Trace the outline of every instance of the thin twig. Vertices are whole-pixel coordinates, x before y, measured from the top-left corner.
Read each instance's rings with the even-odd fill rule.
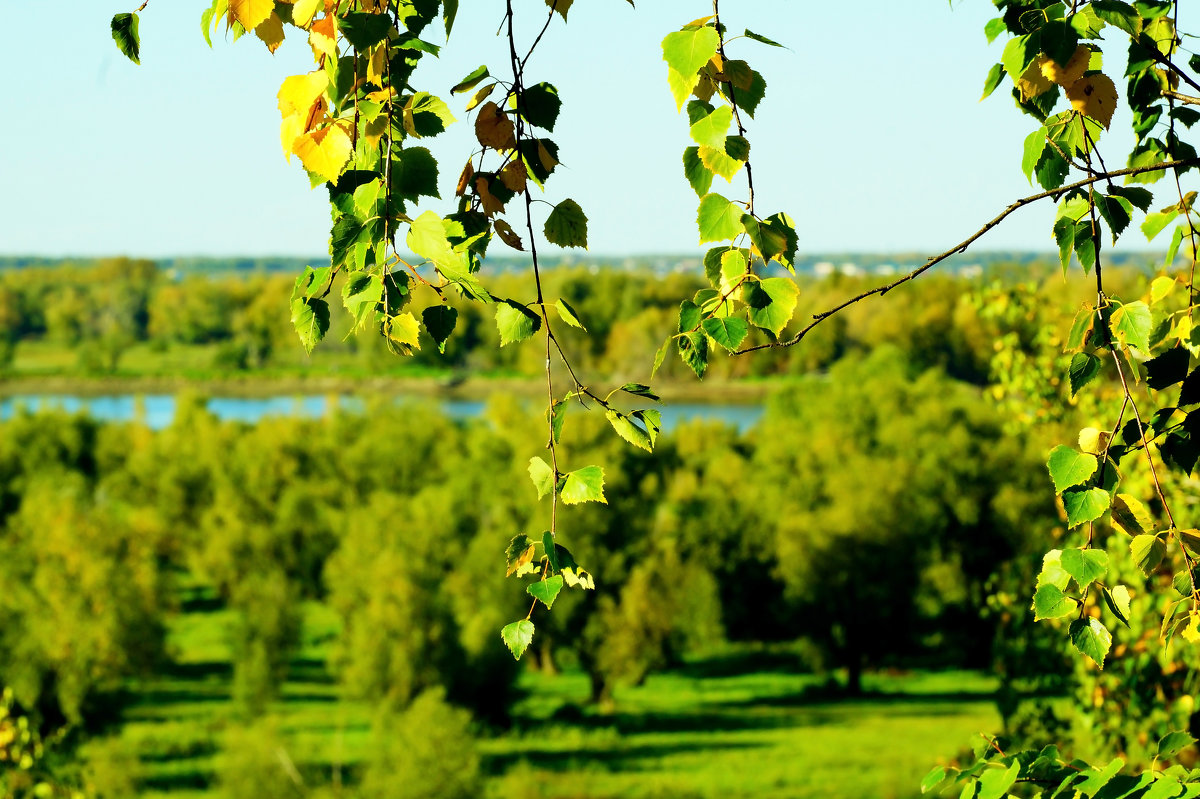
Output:
[[[1115,177],[1140,174],[1174,168],[1200,166],[1200,157],[1196,157],[1151,165],[1127,168],[1099,174],[1059,188],[1046,191],[1017,200],[961,243],[941,254],[928,259],[927,263],[893,282],[859,294],[826,311],[813,315],[813,321],[794,335],[791,339],[753,346],[732,353],[740,355],[759,350],[777,347],[788,347],[797,343],[820,322],[854,304],[875,295],[882,295],[924,273],[937,264],[955,254],[965,252],[969,246],[999,224],[1016,210],[1045,198],[1057,198],[1065,193]]]
[[[1169,89],[1163,89],[1161,93],[1165,96],[1187,104],[1196,105],[1200,105],[1200,97],[1197,97],[1180,93]]]

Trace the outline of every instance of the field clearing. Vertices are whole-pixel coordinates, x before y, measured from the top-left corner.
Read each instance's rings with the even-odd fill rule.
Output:
[[[588,678],[574,669],[552,676],[528,672],[521,679],[527,696],[516,705],[513,728],[496,734],[482,730],[479,746],[489,778],[488,796],[539,799],[582,797],[808,797],[900,799],[919,795],[918,782],[931,766],[967,748],[980,733],[995,730],[1000,722],[991,698],[995,682],[974,672],[920,672],[866,675],[862,698],[848,699],[830,693],[823,677],[793,673],[779,657],[736,650],[649,678],[642,686],[618,689],[612,709],[587,705]],[[140,758],[143,796],[158,799],[213,799],[219,795],[216,774],[227,730],[243,727],[230,700],[231,668],[224,630],[232,614],[219,608],[184,613],[173,622],[170,643],[176,661],[171,673],[138,685],[116,735],[118,748]],[[307,603],[304,644],[297,653],[282,697],[270,710],[288,756],[309,784],[342,780],[349,785],[370,747],[371,708],[342,698],[325,662],[338,621],[324,605]]]

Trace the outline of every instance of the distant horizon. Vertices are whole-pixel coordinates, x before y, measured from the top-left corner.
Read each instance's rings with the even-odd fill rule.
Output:
[[[95,261],[119,259],[161,261],[188,260],[234,261],[239,260],[328,260],[328,254],[247,253],[222,255],[185,253],[165,255],[146,255],[122,253],[49,255],[36,253],[0,253],[0,262],[24,260],[31,261]],[[649,258],[703,258],[704,252],[656,251],[629,253],[574,252],[559,250],[539,256],[539,260],[556,262],[564,260],[625,260]],[[822,257],[868,256],[873,258],[895,256],[928,257],[938,252],[906,249],[902,250],[825,250],[797,253],[797,257],[807,259]],[[974,256],[994,257],[1020,255],[1058,258],[1058,251],[1051,247],[1044,249],[1026,249],[1004,248],[970,250],[950,257],[958,259]],[[1139,249],[1124,248],[1118,251],[1103,252],[1104,257],[1126,260],[1132,257],[1165,255],[1165,248]],[[530,260],[530,256],[517,254],[497,254],[489,256],[492,260],[514,261]],[[415,260],[424,260],[410,253],[401,253],[406,256],[412,255]]]

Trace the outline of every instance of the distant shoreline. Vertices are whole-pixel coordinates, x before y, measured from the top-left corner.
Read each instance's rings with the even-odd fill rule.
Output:
[[[355,378],[322,375],[318,376],[257,377],[253,376],[199,379],[152,376],[141,377],[69,376],[21,376],[0,378],[0,396],[55,395],[72,395],[81,397],[194,393],[212,396],[257,398],[275,396],[339,394],[390,394],[452,399],[483,399],[497,393],[533,398],[544,397],[545,380],[504,377],[468,377],[460,380],[435,377],[389,377]],[[702,382],[680,381],[654,384],[653,389],[667,402],[710,403],[755,403],[763,401],[773,389],[796,381],[791,380]]]

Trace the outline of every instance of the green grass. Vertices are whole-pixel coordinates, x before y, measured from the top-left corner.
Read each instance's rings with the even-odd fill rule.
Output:
[[[609,710],[587,705],[588,679],[576,670],[552,676],[527,672],[521,682],[528,695],[516,707],[513,729],[479,742],[492,797],[824,797],[828,799],[916,796],[918,781],[929,768],[966,748],[979,733],[996,730],[999,720],[991,700],[994,682],[975,673],[955,672],[866,675],[862,698],[846,699],[830,693],[823,679],[781,668],[781,658],[734,650],[723,657],[696,661],[677,671],[651,676],[642,686],[619,689]],[[225,631],[229,612],[200,603],[205,609],[182,614],[172,625],[169,643],[175,660],[171,672],[137,685],[117,734],[123,748],[141,758],[144,797],[159,799],[213,799],[214,771],[226,728],[241,724],[229,699],[230,665]],[[306,606],[305,637],[280,700],[272,709],[289,755],[305,773],[329,775],[336,767],[351,775],[369,747],[371,708],[343,699],[324,662],[338,621],[326,607],[313,603]]]

